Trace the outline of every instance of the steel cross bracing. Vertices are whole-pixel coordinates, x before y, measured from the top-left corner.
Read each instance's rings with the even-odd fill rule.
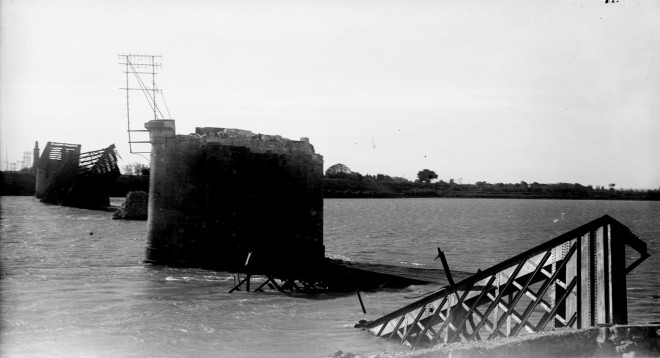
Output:
[[[537,332],[549,327],[565,327],[582,328],[604,323],[617,324],[627,324],[626,288],[625,275],[648,257],[646,244],[640,240],[626,227],[606,214],[600,218],[468,278],[376,320],[356,325],[376,335],[413,347],[472,340],[482,340]],[[641,257],[629,266],[625,267],[625,248],[626,244],[640,253]]]
[[[235,286],[227,293],[231,293],[235,291],[240,291],[242,286],[247,292],[250,292],[251,281],[255,281],[255,284],[259,284],[256,289],[253,289],[254,292],[263,292],[264,288],[268,287],[272,290],[276,290],[280,292],[318,293],[327,291],[327,287],[323,283],[312,280],[307,280],[291,277],[276,277],[275,275],[263,274],[258,274],[254,275],[250,274],[246,274],[242,280],[239,273],[235,274],[235,275]]]
[[[117,164],[117,155],[115,146],[114,144],[104,149],[83,153],[79,156],[79,163],[78,174],[93,175],[103,175],[114,172],[119,173],[119,170]]]

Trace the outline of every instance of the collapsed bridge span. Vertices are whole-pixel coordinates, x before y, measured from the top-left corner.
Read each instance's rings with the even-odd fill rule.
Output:
[[[99,150],[81,153],[81,144],[75,144],[52,142],[48,142],[36,164],[36,173],[35,196],[45,203],[92,209],[101,209],[106,208],[110,205],[109,198],[109,190],[112,183],[121,175],[117,163],[117,154],[114,144]],[[38,154],[38,142],[34,151]]]
[[[602,324],[627,324],[626,275],[649,256],[646,244],[638,238],[625,226],[606,214],[602,217],[452,285],[446,286],[437,292],[371,322],[362,321],[356,327],[365,329],[379,337],[398,341],[402,344],[413,347],[464,341],[491,339],[541,331],[548,327],[586,328]],[[631,247],[641,256],[627,267],[625,260],[625,247]]]

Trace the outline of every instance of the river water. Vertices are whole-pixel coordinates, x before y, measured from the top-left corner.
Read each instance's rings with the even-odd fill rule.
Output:
[[[47,205],[29,197],[1,197],[1,297],[0,356],[9,357],[325,357],[340,349],[365,355],[407,349],[351,327],[361,319],[371,320],[413,301],[415,296],[437,289],[438,285],[415,286],[405,289],[362,293],[367,313],[363,315],[356,295],[334,295],[300,296],[269,292],[261,293],[229,292],[235,279],[227,272],[161,267],[143,264],[147,222],[111,220],[111,213]],[[437,245],[443,249],[453,270],[468,272],[486,268],[605,214],[620,221],[647,243],[652,256],[628,276],[629,321],[634,324],[660,320],[660,202],[467,199],[325,199],[324,240],[328,256],[359,262],[378,263],[425,268],[439,268],[439,262],[434,260]],[[636,257],[631,251],[628,264]]]

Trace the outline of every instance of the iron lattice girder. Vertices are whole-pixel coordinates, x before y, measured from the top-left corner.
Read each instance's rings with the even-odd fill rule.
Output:
[[[483,332],[490,339],[502,336],[519,335],[523,327],[529,333],[541,331],[554,319],[556,325],[571,327],[587,326],[590,322],[579,322],[584,299],[597,306],[608,317],[598,317],[602,322],[617,323],[611,301],[616,298],[605,298],[606,304],[596,302],[594,288],[596,283],[589,281],[595,276],[601,292],[612,292],[611,284],[625,285],[625,274],[648,257],[645,243],[638,239],[629,229],[610,217],[606,215],[466,279],[456,285],[444,287],[439,291],[407,306],[378,319],[359,326],[380,337],[399,338],[402,344],[415,347],[422,342],[430,344],[463,340],[481,339]],[[624,255],[613,248],[628,245],[640,253],[641,257],[628,267],[619,267],[614,264],[620,257],[613,258],[607,255]],[[595,264],[596,259],[606,260],[617,269],[604,268],[605,263]],[[587,306],[591,320],[595,320],[593,306]],[[597,246],[606,253],[586,249]],[[609,303],[609,309],[601,307]],[[580,287],[586,283],[587,289]]]
[[[300,278],[284,277],[276,277],[275,275],[267,274],[248,274],[242,279],[238,278],[240,274],[236,273],[237,283],[228,293],[231,293],[235,291],[240,291],[242,287],[249,293],[251,281],[258,277],[262,278],[256,282],[262,281],[261,284],[252,292],[263,292],[263,288],[267,286],[273,290],[281,292],[293,292],[316,293],[326,291],[326,287],[318,282],[305,280]]]
[[[38,168],[48,168],[52,166],[62,165],[63,160],[74,158],[72,159],[77,160],[80,154],[81,145],[77,144],[62,143],[56,142],[48,142],[45,147],[38,161]]]
[[[54,169],[61,170],[65,164],[73,164],[76,168],[76,174],[83,174],[102,175],[112,173],[119,173],[119,169],[117,165],[117,154],[114,143],[106,148],[89,152],[81,153],[81,145],[75,144],[52,142],[48,142],[45,147],[39,160],[39,167],[45,169]]]
[[[442,306],[431,302],[417,308],[402,316],[403,321],[407,319],[413,323],[409,326],[414,326],[418,320],[425,324],[432,317],[438,316],[431,314],[440,308],[446,317],[451,313],[445,313],[452,308],[455,310],[459,308],[468,311],[457,324],[445,319],[445,324],[439,329],[440,333],[449,325],[452,330],[456,330],[456,327],[462,327],[474,309],[479,306],[489,302],[494,302],[487,310],[492,311],[497,303],[506,307],[505,303],[500,302],[502,296],[516,293],[513,306],[518,302],[530,285],[544,280],[543,275],[539,274],[543,266],[539,266],[539,261],[546,262],[553,252],[549,250],[521,262],[517,265],[501,272],[502,275],[511,277],[500,291],[498,298],[494,301],[486,296],[496,289],[492,286],[497,274],[490,275],[463,290],[457,290],[451,294],[457,296],[457,302],[448,306],[445,299]],[[524,282],[525,291],[518,289],[514,283],[519,281]],[[379,336],[390,332],[386,324]],[[556,262],[548,262],[546,266]],[[411,330],[407,330],[408,336]],[[442,296],[449,296],[449,293]],[[423,313],[427,313],[426,318]]]
[[[118,173],[119,171],[117,164],[117,155],[115,145],[113,144],[107,148],[80,154],[78,173],[90,175],[103,175],[111,173]]]

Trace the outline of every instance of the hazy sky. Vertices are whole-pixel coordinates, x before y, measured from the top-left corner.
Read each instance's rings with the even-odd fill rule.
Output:
[[[325,167],[340,162],[363,174],[386,174],[414,179],[419,169],[434,169],[442,180],[462,178],[463,182],[564,182],[632,188],[660,188],[660,2],[652,0],[609,2],[593,0],[519,1],[376,0],[372,1],[178,1],[0,0],[0,122],[1,160],[17,161],[38,139],[42,148],[48,140],[80,144],[85,152],[116,143],[124,162],[145,161],[127,150],[126,121],[125,78],[118,53],[161,54],[163,66],[157,78],[179,134],[188,134],[198,126],[240,128],[292,138],[309,137],[317,152],[325,157]],[[137,129],[151,119],[141,93],[131,94],[132,121]]]

